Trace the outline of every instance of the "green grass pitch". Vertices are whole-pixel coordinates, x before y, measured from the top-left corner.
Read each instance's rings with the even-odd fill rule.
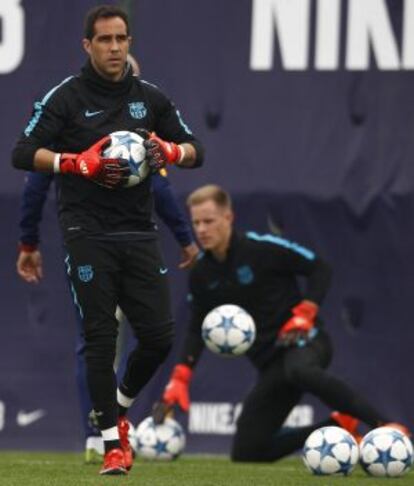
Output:
[[[83,455],[73,453],[58,453],[10,452],[0,451],[0,486],[103,486],[107,485],[132,486],[282,486],[334,486],[338,484],[349,486],[414,486],[414,471],[412,470],[404,477],[395,479],[368,477],[359,466],[350,477],[338,477],[334,476],[316,477],[309,474],[297,456],[270,464],[233,464],[226,457],[216,456],[185,456],[173,462],[148,462],[136,461],[134,467],[128,476],[103,477],[98,475],[99,465],[83,465]]]

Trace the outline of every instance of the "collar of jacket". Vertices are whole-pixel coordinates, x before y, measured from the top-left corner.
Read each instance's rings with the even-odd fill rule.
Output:
[[[125,95],[129,91],[134,79],[131,67],[128,63],[126,66],[126,70],[125,74],[121,80],[116,82],[105,79],[96,72],[89,59],[87,63],[82,69],[82,76],[85,81],[93,90],[105,95],[120,96]]]
[[[211,261],[215,262],[219,266],[231,264],[232,261],[238,244],[240,242],[241,238],[240,234],[233,229],[230,239],[228,248],[225,260],[221,262],[215,259],[213,255],[210,251],[206,251],[205,254]]]

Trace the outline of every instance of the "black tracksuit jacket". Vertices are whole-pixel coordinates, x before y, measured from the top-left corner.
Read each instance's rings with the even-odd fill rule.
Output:
[[[303,299],[308,299],[317,303],[321,303],[330,285],[331,273],[329,265],[316,256],[311,250],[283,238],[270,235],[261,235],[251,232],[241,235],[234,232],[232,236],[229,250],[224,262],[218,262],[208,251],[198,260],[190,275],[190,290],[189,299],[192,310],[191,320],[180,361],[192,367],[197,363],[204,345],[201,335],[201,325],[206,314],[215,307],[224,304],[237,304],[250,313],[255,322],[257,333],[255,342],[246,355],[258,369],[264,368],[275,354],[275,343],[278,330],[291,315],[291,309]],[[305,277],[304,291],[300,289],[298,277]],[[321,326],[321,321],[317,319],[317,326]]]
[[[32,117],[17,143],[12,156],[13,165],[18,169],[33,170],[33,157],[38,148],[45,147],[61,153],[78,153],[88,148],[102,137],[115,131],[142,128],[155,132],[163,139],[177,143],[190,142],[196,147],[197,157],[196,167],[202,163],[203,149],[183,120],[173,104],[157,87],[134,76],[130,67],[120,82],[111,82],[98,76],[89,61],[79,75],[69,77],[46,94],[42,100],[35,103]],[[59,191],[59,217],[64,236],[66,240],[85,234],[89,236],[113,233],[138,233],[154,230],[152,215],[152,200],[149,177],[140,184],[127,189],[108,190],[82,177],[73,175],[58,175]]]

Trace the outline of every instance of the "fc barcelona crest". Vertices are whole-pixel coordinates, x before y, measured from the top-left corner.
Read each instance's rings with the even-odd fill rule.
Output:
[[[144,118],[147,114],[147,109],[145,106],[144,102],[131,102],[133,103],[129,103],[129,109],[131,117],[135,118],[136,119],[140,119]]]
[[[86,283],[92,280],[94,275],[93,269],[91,265],[85,265],[83,266],[78,266],[78,276],[81,281]]]
[[[247,285],[253,282],[254,278],[254,275],[252,270],[250,266],[246,265],[245,265],[243,266],[242,266],[237,269],[237,273],[239,282],[243,285]]]

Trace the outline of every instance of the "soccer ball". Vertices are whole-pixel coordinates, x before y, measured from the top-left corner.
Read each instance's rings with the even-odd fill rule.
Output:
[[[303,460],[309,471],[316,475],[326,475],[339,474],[348,475],[351,473],[358,461],[359,455],[358,445],[352,435],[342,428],[334,426],[326,426],[313,431],[306,440],[303,450]]]
[[[256,336],[256,328],[253,318],[242,308],[236,305],[230,304],[226,304],[215,308],[208,313],[205,317],[202,326],[202,337],[207,347],[212,351],[223,356],[237,356],[243,354],[250,348],[254,341]]]
[[[398,430],[391,427],[380,427],[371,431],[365,435],[360,445],[360,462],[364,470],[369,474],[373,476],[383,476],[396,477],[401,476],[408,472],[413,462],[413,446],[410,440],[405,434]]]
[[[128,438],[130,445],[135,452],[137,451],[137,445],[136,430],[132,423],[128,421],[129,425],[128,436]]]
[[[128,180],[124,187],[131,187],[136,185],[143,181],[149,174],[149,168],[146,159],[146,151],[143,143],[145,139],[136,133],[127,131],[118,131],[110,134],[111,141],[109,146],[103,151],[103,156],[107,158],[113,158],[124,159],[128,164],[131,173],[128,178]]]
[[[136,451],[139,456],[146,459],[157,460],[171,460],[177,458],[185,448],[185,434],[180,424],[172,418],[165,418],[163,424],[155,425],[152,417],[146,417],[138,426],[136,430]]]

